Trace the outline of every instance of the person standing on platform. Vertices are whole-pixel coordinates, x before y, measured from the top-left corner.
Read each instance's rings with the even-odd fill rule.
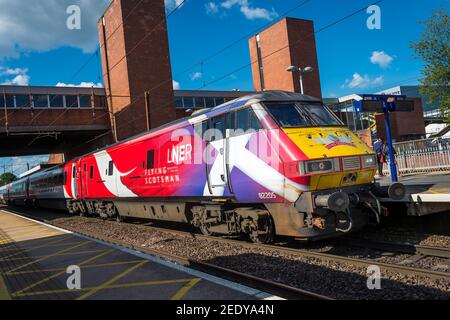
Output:
[[[378,173],[381,178],[383,175],[383,166],[386,161],[386,149],[383,138],[378,138],[373,145],[373,149],[376,154],[378,167]]]

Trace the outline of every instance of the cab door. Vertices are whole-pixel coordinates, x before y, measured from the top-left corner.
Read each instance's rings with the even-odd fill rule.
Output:
[[[226,115],[221,115],[212,118],[209,122],[209,128],[207,137],[206,154],[207,179],[208,189],[205,193],[206,194],[217,196],[223,196],[228,183],[227,165],[226,161],[227,157],[227,152],[226,148],[227,144],[226,139]]]
[[[78,199],[78,195],[77,180],[78,176],[77,171],[77,166],[75,162],[73,163],[72,164],[72,169],[71,167],[72,172],[71,189],[72,187],[73,197],[74,199]]]

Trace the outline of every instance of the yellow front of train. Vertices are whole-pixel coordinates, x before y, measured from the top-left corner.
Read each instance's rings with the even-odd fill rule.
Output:
[[[404,195],[404,187],[398,183],[388,190],[381,190],[374,180],[377,169],[377,160],[374,151],[336,117],[322,102],[306,96],[288,95],[283,93],[284,100],[274,101],[265,101],[264,106],[278,127],[299,151],[296,155],[296,172],[290,171],[291,178],[296,176],[304,183],[309,184],[307,191],[300,192],[299,198],[293,203],[283,207],[270,205],[266,205],[275,221],[277,233],[304,239],[318,239],[337,235],[357,230],[372,222],[379,223],[384,210],[378,200],[379,196],[392,196],[398,199]]]
[[[377,163],[375,154],[358,136],[346,127],[340,126],[334,127],[316,127],[294,128],[284,128],[283,130],[286,134],[307,157],[309,160],[303,162],[299,164],[299,171],[300,175],[310,175],[310,189],[311,191],[345,187],[372,183],[376,172]]]

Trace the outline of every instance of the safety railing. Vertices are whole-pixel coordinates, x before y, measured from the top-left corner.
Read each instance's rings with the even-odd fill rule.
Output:
[[[450,139],[424,139],[422,140],[418,140],[399,143],[394,144],[395,154],[396,152],[395,158],[397,165],[397,169],[400,174],[415,173],[437,172],[440,171],[450,171]],[[389,175],[389,165],[385,163],[383,172]]]

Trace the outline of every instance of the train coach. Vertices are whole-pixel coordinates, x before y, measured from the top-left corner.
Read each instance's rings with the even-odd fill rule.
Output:
[[[253,242],[270,242],[276,234],[303,239],[316,239],[335,236],[364,227],[370,223],[379,223],[383,210],[376,197],[378,190],[374,182],[376,159],[372,150],[340,121],[320,100],[304,95],[279,91],[270,91],[236,99],[223,105],[194,113],[191,117],[179,120],[140,135],[77,158],[61,166],[28,177],[28,204],[38,205],[62,202],[70,213],[122,220],[127,217],[188,223],[197,227],[205,234],[248,234]],[[402,198],[405,189],[396,184],[388,193],[393,197]],[[48,179],[48,175],[52,176],[52,187],[38,181]],[[12,183],[12,188],[23,182]]]

